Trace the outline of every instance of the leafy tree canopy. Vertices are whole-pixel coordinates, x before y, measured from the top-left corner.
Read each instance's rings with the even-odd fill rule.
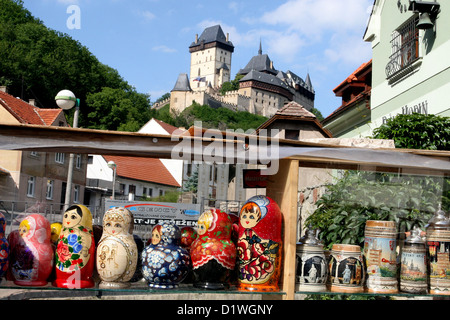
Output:
[[[390,139],[394,140],[396,148],[418,149],[441,150],[450,150],[450,117],[445,117],[434,115],[425,115],[417,113],[406,115],[400,114],[393,118],[388,119],[386,123],[375,129],[372,136],[377,139]]]
[[[0,84],[8,86],[9,93],[27,100],[31,98],[36,100],[38,106],[48,108],[56,107],[54,98],[60,90],[67,89],[72,90],[80,101],[80,113],[79,126],[84,127],[114,130],[131,129],[136,130],[143,125],[151,118],[149,95],[139,93],[123,79],[115,69],[103,64],[84,46],[66,34],[47,28],[42,21],[33,17],[29,11],[24,8],[22,0],[0,0]],[[107,100],[105,94],[114,92],[113,96],[122,98],[115,107],[111,106],[103,106],[106,110],[100,111],[100,103]],[[130,109],[126,117],[123,110],[127,102]],[[71,124],[74,109],[67,113]],[[112,112],[106,119],[101,117],[106,111]],[[113,121],[109,122],[110,118],[121,118],[121,121]],[[129,119],[128,114],[134,115]],[[125,96],[128,101],[124,102]]]
[[[177,127],[183,127],[188,128],[194,125],[194,122],[201,121],[203,128],[213,128],[221,130],[231,129],[234,130],[242,129],[244,132],[250,129],[256,129],[268,119],[268,118],[243,111],[235,111],[225,108],[213,108],[207,105],[201,105],[195,101],[192,105],[181,112],[180,114],[176,115],[171,114],[168,105],[157,111],[155,118]]]

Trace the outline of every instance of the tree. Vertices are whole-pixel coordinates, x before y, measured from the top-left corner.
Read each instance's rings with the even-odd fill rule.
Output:
[[[23,2],[19,0],[0,0],[0,85],[8,85],[9,93],[25,100],[32,98],[36,100],[37,106],[46,108],[57,107],[54,98],[60,90],[67,89],[72,90],[80,101],[80,113],[79,126],[97,129],[125,130],[136,131],[150,119],[150,102],[147,95],[139,93],[120,76],[117,70],[103,64],[83,45],[66,34],[47,28],[42,21],[33,17],[30,12],[23,7]],[[119,98],[118,102],[111,104],[111,100],[105,95],[106,91]],[[68,123],[72,123],[74,109],[64,112],[68,118]],[[110,104],[101,106],[99,100]],[[113,110],[113,114],[104,113]]]
[[[388,119],[386,123],[377,128],[373,132],[374,139],[390,139],[394,140],[396,148],[420,149],[439,150],[450,150],[450,117],[445,117],[434,115],[425,115],[416,113],[406,115],[400,114],[393,118]]]
[[[234,91],[239,89],[239,82],[244,76],[245,75],[237,74],[234,80],[228,82],[224,82],[221,87],[220,92],[221,95],[225,95],[226,92],[230,91]]]
[[[134,91],[125,91],[121,89],[116,89],[105,87],[99,92],[87,94],[86,103],[90,106],[86,123],[90,124],[90,127],[105,130],[132,131],[138,131],[142,126],[150,117],[150,110],[148,107],[149,101],[149,97],[142,94],[138,94]]]

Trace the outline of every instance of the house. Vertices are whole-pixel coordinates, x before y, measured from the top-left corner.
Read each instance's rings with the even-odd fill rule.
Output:
[[[3,151],[0,155],[0,198],[5,206],[16,211],[23,211],[32,206],[39,212],[59,213],[63,208],[68,170],[69,154],[58,153],[27,151]],[[0,122],[6,124],[26,124],[52,126],[68,126],[62,109],[56,108],[45,109],[36,107],[33,100],[27,102],[8,94],[6,87],[0,87]],[[84,191],[86,179],[87,155],[76,154],[74,163],[71,202],[84,204]]]
[[[321,122],[324,128],[330,131],[334,137],[358,137],[365,133],[370,131],[371,114],[370,109],[371,86],[372,76],[372,60],[365,62],[333,90],[337,97],[342,97],[342,105],[334,111]]]
[[[183,160],[159,159],[136,157],[113,156],[101,155],[90,155],[87,173],[87,201],[89,205],[97,210],[103,210],[103,206],[102,199],[106,196],[111,198],[113,191],[113,182],[114,184],[114,199],[119,199],[134,200],[162,196],[171,191],[177,190],[182,186]],[[156,119],[152,119],[139,130],[140,133],[148,133],[166,135],[172,134],[179,129]],[[109,167],[108,162],[113,162],[116,167],[116,176],[114,179],[114,167]]]
[[[372,130],[386,122],[386,120],[399,114],[417,113],[450,116],[450,106],[448,102],[448,92],[450,92],[450,32],[450,1],[418,1],[400,0],[396,1],[380,0],[375,0],[363,39],[372,44],[372,82],[370,108]],[[366,136],[370,135],[371,131],[367,131]]]

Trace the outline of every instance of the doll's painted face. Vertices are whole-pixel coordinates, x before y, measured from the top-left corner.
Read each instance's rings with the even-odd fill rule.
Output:
[[[110,221],[106,221],[105,225],[104,223],[105,232],[111,235],[117,235],[122,233],[124,229],[123,228],[123,223],[119,221],[115,221],[111,220]]]
[[[82,218],[82,217],[79,213],[76,208],[74,209],[70,209],[70,208],[64,213],[63,220],[63,226],[66,227],[72,228],[79,224]]]
[[[199,217],[197,225],[197,230],[196,230],[198,235],[202,235],[206,233],[210,227],[213,219],[213,215],[211,211],[206,211]]]
[[[161,240],[161,228],[157,228],[161,226],[156,226],[152,231],[152,244],[155,245],[159,244]]]
[[[19,234],[23,237],[24,237],[29,233],[30,227],[28,220],[24,220],[20,223],[19,228]]]
[[[244,228],[249,229],[255,227],[259,221],[261,217],[261,213],[259,209],[259,207],[252,203],[247,203],[242,209],[240,215],[240,223]]]

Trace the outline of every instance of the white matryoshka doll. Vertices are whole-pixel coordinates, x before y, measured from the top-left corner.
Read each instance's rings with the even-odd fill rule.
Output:
[[[96,263],[98,273],[101,280],[100,287],[107,288],[121,288],[128,287],[136,269],[138,257],[138,249],[133,236],[134,222],[133,215],[128,209],[121,207],[115,207],[108,210],[103,217],[103,233],[97,248]]]
[[[23,286],[43,286],[47,284],[47,280],[52,271],[53,265],[54,254],[51,242],[51,230],[49,221],[44,216],[37,214],[31,214],[21,221],[19,228],[20,240],[14,243],[11,252],[11,271],[14,278],[14,283]]]
[[[62,228],[57,245],[56,254],[56,278],[53,284],[57,287],[75,289],[93,287],[95,284],[92,278],[95,264],[95,246],[92,221],[92,215],[89,209],[82,205],[75,205],[68,208],[65,212],[63,217]]]

